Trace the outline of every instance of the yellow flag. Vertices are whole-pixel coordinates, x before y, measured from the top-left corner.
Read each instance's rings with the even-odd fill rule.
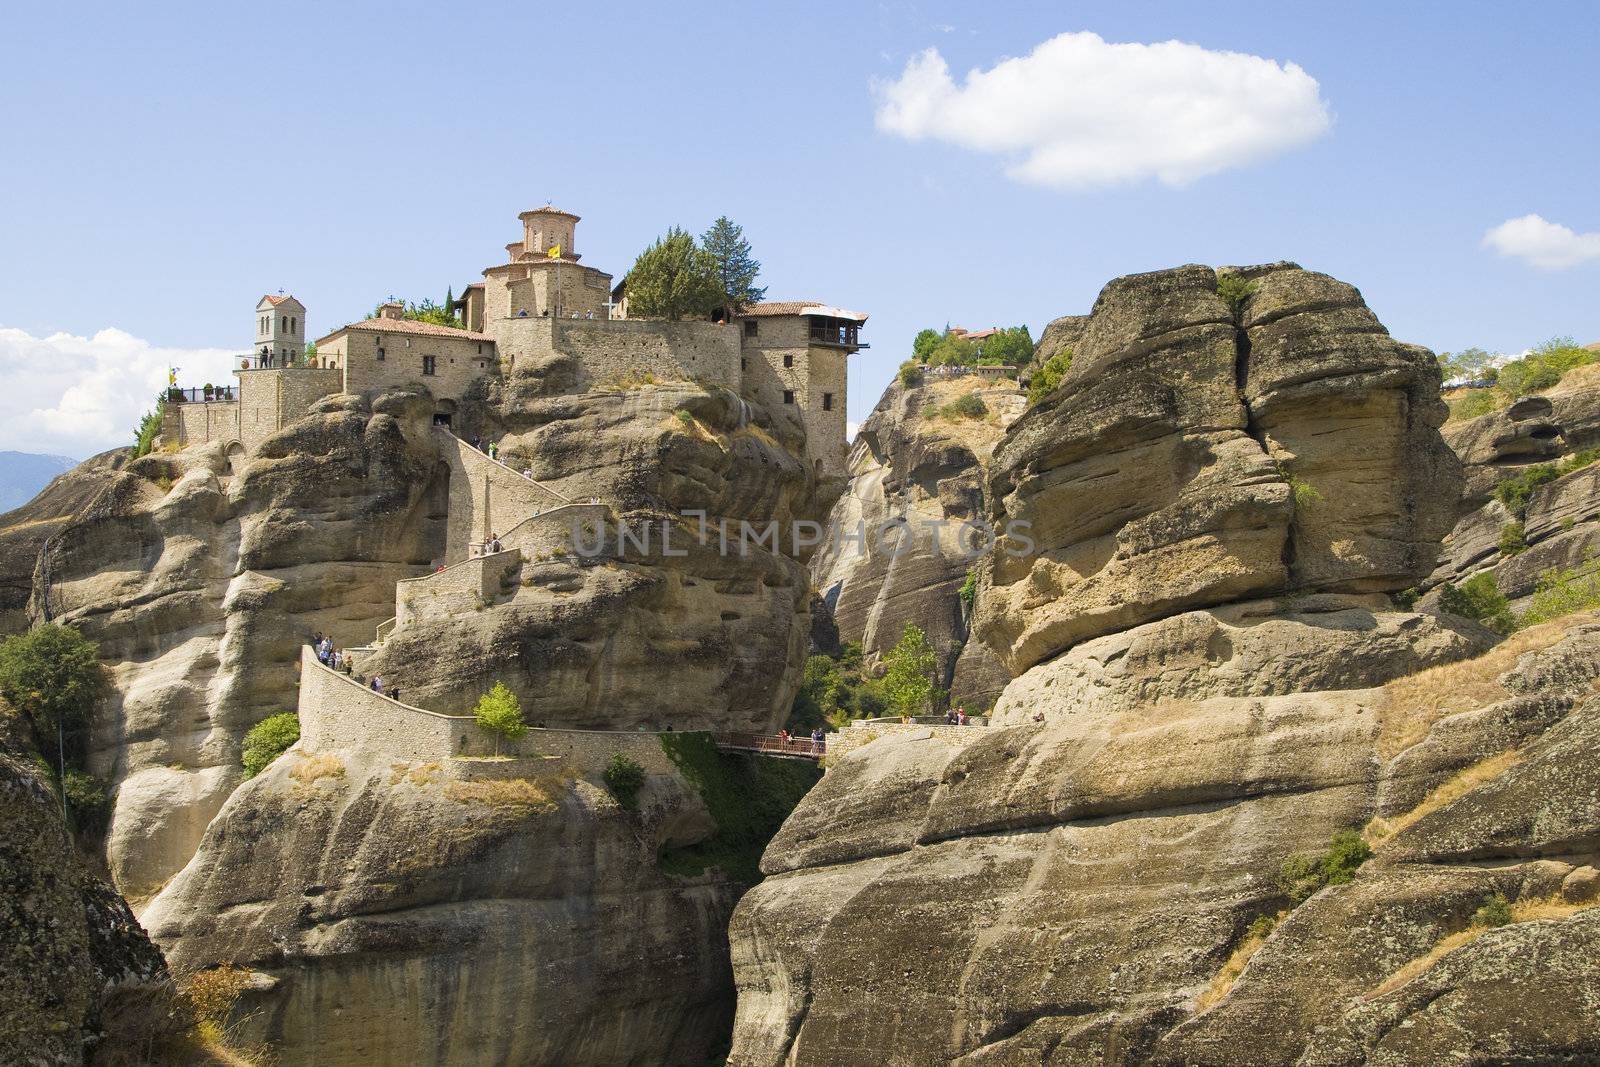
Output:
[[[558,243],[549,249],[547,253],[548,258],[556,259],[561,257],[561,246]]]
[[[169,387],[175,387],[177,383],[176,374],[176,368],[172,367],[169,367]]]

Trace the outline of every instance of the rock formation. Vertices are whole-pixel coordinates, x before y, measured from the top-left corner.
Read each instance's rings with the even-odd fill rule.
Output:
[[[1064,385],[1016,422],[995,450],[987,490],[997,528],[1024,524],[1032,545],[1013,537],[982,571],[975,631],[1016,674],[1079,641],[1188,609],[1290,591],[1374,592],[1404,589],[1432,571],[1438,541],[1453,519],[1460,467],[1436,432],[1447,413],[1437,394],[1439,371],[1427,350],[1393,341],[1353,287],[1285,263],[1231,271],[1255,287],[1236,310],[1219,298],[1217,272],[1197,266],[1119,279],[1107,284],[1078,340]]]
[[[1024,406],[1022,395],[1010,381],[987,383],[975,375],[934,379],[913,388],[893,383],[859,430],[849,457],[850,482],[827,523],[833,534],[812,559],[812,580],[831,605],[841,639],[860,642],[870,662],[896,644],[908,623],[921,627],[940,656],[940,685],[975,711],[991,705],[1010,677],[982,644],[968,642],[967,608],[959,594],[983,538],[977,527],[963,524],[983,522],[982,481],[993,447]],[[980,397],[988,413],[975,418],[939,412],[941,408],[967,393]]]
[[[130,458],[132,449],[118,448],[95,456],[55,478],[28,503],[0,516],[0,634],[22,632],[29,626],[27,606],[32,593],[35,564],[45,542],[76,519],[111,481],[113,476]]]
[[[1457,583],[1481,571],[1492,570],[1499,590],[1520,607],[1546,572],[1576,567],[1600,552],[1600,497],[1596,471],[1581,454],[1600,446],[1600,389],[1586,376],[1575,375],[1575,384],[1564,383],[1548,393],[1524,397],[1503,410],[1444,426],[1444,437],[1464,463],[1465,478],[1456,525],[1446,539],[1439,567],[1423,586],[1424,590],[1448,581]],[[1492,495],[1496,487],[1510,479],[1527,478],[1531,473],[1548,475],[1548,480],[1533,487],[1522,507],[1513,508]]]
[[[1589,618],[1532,629],[1506,642],[1466,620],[1395,609],[1389,595],[1427,576],[1452,517],[1462,475],[1437,430],[1444,417],[1432,355],[1390,339],[1350,286],[1283,264],[1229,271],[1255,284],[1235,312],[1217,297],[1217,274],[1197,266],[1112,281],[1077,332],[1067,381],[1008,430],[988,471],[990,519],[1030,521],[1031,550],[1018,535],[986,559],[976,630],[1014,671],[989,728],[892,732],[842,757],[790,817],[762,860],[769,877],[737,906],[731,934],[739,1002],[731,1064],[1277,1064],[1468,1061],[1577,1062],[1600,1053],[1600,1030],[1584,1005],[1593,989],[1600,823],[1592,748],[1600,718],[1600,624]],[[1340,867],[1334,858],[1354,840],[1373,850],[1365,865]]]
[[[230,961],[255,973],[254,991],[240,1007],[243,1043],[270,1042],[284,1064],[486,1064],[639,1065],[705,1062],[726,1033],[731,1009],[725,929],[737,888],[718,875],[674,879],[656,869],[659,849],[705,839],[715,828],[697,794],[677,775],[650,776],[636,814],[623,809],[604,788],[559,762],[506,779],[498,765],[400,761],[360,750],[311,751],[301,745],[236,791],[213,822],[196,857],[142,916],[177,968]]]
[[[118,998],[164,982],[168,971],[160,953],[147,938],[122,899],[109,886],[89,874],[64,825],[60,801],[19,741],[22,730],[13,710],[0,706],[0,912],[0,1059],[9,1064],[48,1067],[84,1064],[103,1041]]]

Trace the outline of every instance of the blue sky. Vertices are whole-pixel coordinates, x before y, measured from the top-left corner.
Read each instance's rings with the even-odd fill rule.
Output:
[[[81,454],[122,441],[171,359],[191,385],[249,343],[255,299],[282,286],[303,299],[315,333],[359,317],[390,292],[417,300],[475,280],[517,233],[516,212],[549,201],[583,216],[576,243],[586,262],[621,275],[644,245],[674,223],[698,231],[722,212],[746,226],[774,298],[813,298],[869,312],[868,349],[853,360],[849,417],[863,419],[922,325],[1043,324],[1057,315],[1086,311],[1108,278],[1187,262],[1236,263],[1289,259],[1355,283],[1395,336],[1439,349],[1519,350],[1555,334],[1600,340],[1600,238],[1567,240],[1579,262],[1554,270],[1483,245],[1490,228],[1531,213],[1587,236],[1599,232],[1600,21],[1589,4],[1290,4],[1228,3],[617,4],[552,12],[543,5],[27,5],[9,12],[0,90],[8,116],[0,158],[0,367],[16,387],[0,403],[0,446]],[[878,125],[885,90],[924,49],[936,48],[955,83],[1066,32],[1092,32],[1110,43],[1181,42],[1298,65],[1312,80],[1329,122],[1325,131],[1174,186],[1148,174],[1070,188],[1011,176],[1031,148],[972,145],[1047,102],[1029,82],[966,101],[965,133],[955,112],[924,115],[918,140]],[[1134,68],[1100,92],[1106,137],[1138,136],[1145,78]],[[1058,158],[1091,158],[1098,146],[1065,139]]]

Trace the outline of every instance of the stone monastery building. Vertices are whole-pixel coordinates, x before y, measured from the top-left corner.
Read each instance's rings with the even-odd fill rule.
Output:
[[[580,262],[574,246],[577,216],[548,206],[520,214],[522,237],[506,246],[507,262],[483,270],[484,280],[470,284],[454,308],[467,328],[459,329],[405,319],[401,303],[384,304],[375,317],[346,325],[317,339],[315,357],[305,357],[305,307],[291,295],[266,296],[258,303],[254,351],[239,358],[238,387],[173,390],[163,408],[163,440],[185,446],[206,441],[224,441],[231,456],[247,455],[268,436],[301,416],[321,397],[340,392],[374,394],[384,389],[414,384],[426,387],[435,399],[435,422],[448,427],[459,403],[477,378],[509,372],[519,359],[569,355],[578,367],[575,392],[617,387],[648,374],[658,381],[689,380],[733,390],[745,399],[768,407],[797,406],[807,427],[809,457],[820,475],[845,474],[847,357],[862,347],[858,331],[868,316],[809,301],[759,303],[722,322],[627,319],[625,302],[613,301],[612,276]]]

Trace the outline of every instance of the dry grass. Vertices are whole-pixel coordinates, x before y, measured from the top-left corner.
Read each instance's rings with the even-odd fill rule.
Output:
[[[744,435],[752,437],[771,448],[782,449],[778,441],[764,428],[757,425],[752,424],[739,428],[733,432],[734,436]]]
[[[1270,931],[1263,932],[1251,930],[1236,947],[1214,977],[1209,987],[1197,998],[1194,1010],[1195,1014],[1203,1013],[1224,999],[1242,973],[1249,961],[1264,944],[1270,935]],[[1287,912],[1278,915],[1280,920]]]
[[[442,769],[441,764],[435,761],[423,764],[412,764],[401,762],[391,763],[390,785],[397,785],[405,781],[417,786],[427,786],[437,780]]]
[[[1600,386],[1600,363],[1578,367],[1566,372],[1557,385],[1548,391],[1545,395],[1556,395]]]
[[[322,778],[341,778],[346,774],[343,762],[338,756],[331,753],[320,753],[312,755],[306,755],[289,771],[290,776],[305,785],[309,785]]]
[[[1462,770],[1433,790],[1413,809],[1390,818],[1374,817],[1363,830],[1363,837],[1376,848],[1400,831],[1470,792],[1479,786],[1498,777],[1521,761],[1520,750],[1512,749],[1495,755]]]
[[[1520,655],[1552,646],[1565,636],[1570,620],[1556,620],[1518,632],[1477,658],[1432,668],[1390,682],[1383,690],[1384,697],[1379,706],[1380,727],[1377,743],[1379,755],[1388,760],[1425,738],[1434,723],[1450,715],[1482,708],[1511,696],[1495,679],[1515,665]]]
[[[1406,963],[1377,986],[1363,995],[1362,1000],[1372,1000],[1399,989],[1410,981],[1433,967],[1440,959],[1454,950],[1472,942],[1496,927],[1475,925],[1445,936],[1426,953]],[[1577,903],[1566,902],[1556,896],[1514,902],[1511,906],[1512,923],[1565,918],[1576,913],[1600,906],[1600,901]]]
[[[548,780],[512,779],[449,783],[444,790],[446,796],[459,802],[480,804],[497,809],[523,809],[553,811],[557,808]]]

